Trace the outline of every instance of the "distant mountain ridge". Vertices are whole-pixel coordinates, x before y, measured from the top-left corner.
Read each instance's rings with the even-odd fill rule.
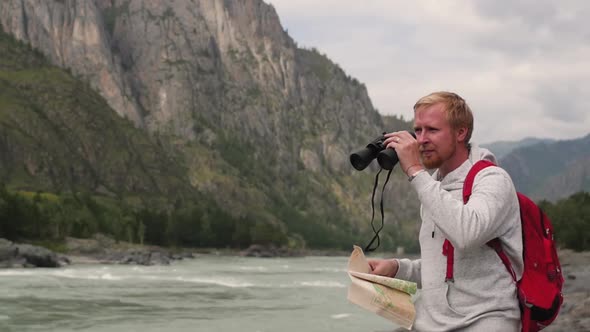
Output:
[[[481,144],[481,146],[486,148],[493,152],[497,159],[501,159],[502,158],[517,148],[530,146],[539,143],[550,143],[556,141],[552,139],[547,139],[531,137],[528,137],[521,140],[515,141],[500,141],[494,142],[487,144]]]
[[[499,145],[490,144],[486,146],[495,153],[494,146],[513,147],[499,159],[500,165],[511,175],[517,190],[522,192],[537,200],[545,199],[553,201],[567,197],[577,192],[583,191],[590,192],[590,134],[582,138],[570,140],[553,140],[529,138],[525,141],[513,142],[503,142]]]

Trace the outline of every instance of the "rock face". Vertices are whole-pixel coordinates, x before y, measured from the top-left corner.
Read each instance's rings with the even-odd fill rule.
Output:
[[[32,46],[42,51],[55,64],[71,69],[74,74],[84,77],[96,87],[115,110],[121,115],[134,121],[138,126],[143,125],[139,110],[133,98],[129,98],[129,90],[122,78],[122,72],[120,64],[117,58],[113,56],[109,44],[109,36],[105,33],[102,15],[93,1],[52,1],[34,0],[32,1],[1,1],[0,6],[0,21],[5,29],[21,40],[27,41]]]
[[[361,175],[349,166],[348,154],[366,144],[385,129],[382,118],[372,105],[365,86],[345,73],[342,69],[316,50],[299,48],[283,28],[273,7],[260,0],[229,1],[219,0],[185,0],[163,1],[126,0],[2,0],[0,4],[0,21],[3,30],[41,52],[55,64],[88,81],[119,115],[128,119],[159,145],[154,151],[180,149],[182,155],[164,159],[179,169],[184,184],[210,197],[220,206],[231,204],[230,214],[232,218],[289,230],[304,237],[307,243],[320,242],[327,238],[341,239],[371,230],[367,222],[370,179],[358,180]],[[396,172],[386,193],[393,201],[414,199],[415,195],[407,182]],[[392,204],[399,219],[411,222],[417,218],[417,203]],[[99,181],[93,181],[91,190],[114,195],[138,192],[134,186],[126,186],[119,192]],[[129,165],[98,166],[96,173],[124,172]],[[141,165],[143,179],[164,173],[147,165]],[[25,164],[27,160],[7,160],[6,164]],[[97,143],[93,140],[85,143],[92,152]]]
[[[276,155],[279,160],[288,159],[279,165],[297,165],[301,157],[305,166],[317,171],[316,158],[334,169],[346,169],[346,152],[357,146],[359,140],[353,137],[359,133],[377,133],[381,124],[380,117],[371,104],[364,86],[344,74],[342,70],[315,51],[299,49],[281,26],[274,8],[259,0],[235,1],[209,0],[177,0],[169,2],[134,0],[57,1],[31,0],[7,0],[0,4],[0,21],[5,30],[43,52],[55,63],[88,80],[118,113],[152,132],[172,134],[185,140],[215,140],[218,131],[235,133],[240,139],[286,152]],[[319,130],[322,134],[307,137],[310,130]],[[289,149],[284,149],[285,143],[290,143]]]

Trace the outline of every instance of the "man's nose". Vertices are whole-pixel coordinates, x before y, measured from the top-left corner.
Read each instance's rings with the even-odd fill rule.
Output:
[[[423,131],[416,133],[416,138],[417,142],[421,145],[425,144],[427,142],[427,138]]]

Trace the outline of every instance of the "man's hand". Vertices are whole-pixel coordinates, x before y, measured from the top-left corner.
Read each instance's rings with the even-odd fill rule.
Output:
[[[400,131],[391,133],[385,134],[385,139],[383,144],[388,148],[394,149],[397,153],[402,170],[409,176],[418,170],[423,168],[420,161],[419,143],[408,131]]]
[[[382,275],[382,276],[393,277],[396,275],[399,267],[398,261],[394,259],[369,259],[368,262],[371,269],[371,274]]]

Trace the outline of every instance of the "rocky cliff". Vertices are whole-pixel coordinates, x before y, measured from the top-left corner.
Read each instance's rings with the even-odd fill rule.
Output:
[[[14,35],[17,39],[25,41],[33,47],[42,51],[54,64],[71,69],[73,73],[86,79],[99,90],[112,107],[121,115],[128,117],[140,126],[142,119],[134,99],[129,97],[130,91],[122,79],[122,71],[119,61],[113,56],[109,44],[109,36],[105,33],[102,16],[93,1],[39,1],[1,1],[0,6],[0,20],[5,30]]]
[[[52,63],[70,71],[75,77],[90,84],[119,116],[129,120],[153,139],[180,151],[187,170],[179,178],[187,177],[190,185],[199,192],[212,195],[220,206],[231,206],[230,212],[238,219],[254,212],[255,218],[275,224],[282,224],[294,233],[303,233],[306,238],[317,236],[312,242],[319,243],[334,232],[342,232],[342,236],[355,237],[360,229],[368,231],[369,199],[373,172],[355,172],[348,164],[348,153],[364,145],[385,129],[384,121],[372,105],[364,85],[352,78],[319,51],[300,48],[284,30],[273,7],[259,0],[230,1],[208,0],[144,1],[140,0],[5,0],[0,3],[0,23],[6,32],[43,53]],[[395,173],[386,195],[397,215],[388,214],[389,224],[415,221],[417,211],[412,191],[399,173]],[[305,231],[311,225],[317,225],[319,232]],[[10,160],[13,165],[25,160]],[[407,226],[412,233],[415,226]]]
[[[346,153],[361,142],[358,138],[381,130],[380,117],[371,104],[364,86],[349,77],[339,68],[317,52],[300,49],[281,27],[278,16],[272,7],[260,1],[183,0],[167,2],[142,1],[69,1],[13,0],[1,2],[1,19],[4,29],[43,52],[53,62],[88,80],[101,94],[118,114],[128,117],[139,127],[146,126],[149,131],[171,134],[186,140],[199,140],[210,143],[217,139],[216,131],[231,132],[233,142],[246,141],[265,144],[286,160],[282,165],[294,165],[296,159],[304,159],[306,168],[318,168],[316,160],[326,161],[332,169],[345,169]],[[307,134],[313,130],[321,133],[313,137]]]

